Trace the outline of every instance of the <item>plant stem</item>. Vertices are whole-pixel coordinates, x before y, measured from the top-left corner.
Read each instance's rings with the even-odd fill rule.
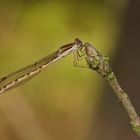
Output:
[[[129,98],[127,93],[122,89],[116,78],[116,77],[112,72],[113,77],[110,79],[111,78],[107,79],[106,79],[110,86],[111,88],[112,86],[112,88],[116,94],[118,98],[122,104],[126,111],[131,121],[130,124],[131,122],[132,127],[136,134],[140,137],[140,119],[136,112],[136,111],[131,102]]]
[[[109,64],[109,59],[106,57],[105,57],[94,48],[91,44],[87,43],[85,45],[86,59],[87,63],[89,67],[89,68],[99,73],[108,83],[112,89],[113,89],[117,96],[120,101],[125,109],[131,121],[132,122],[130,122],[135,133],[140,137],[140,119],[136,112],[136,111],[131,102],[129,98],[127,93],[122,89],[116,77]]]

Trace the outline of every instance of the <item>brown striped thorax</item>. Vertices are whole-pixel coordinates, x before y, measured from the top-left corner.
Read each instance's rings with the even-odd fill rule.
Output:
[[[63,46],[58,49],[58,53],[59,55],[63,53],[66,53],[68,51],[73,51],[77,50],[81,48],[83,44],[82,45],[82,41],[77,38],[74,40],[74,43],[67,44]]]

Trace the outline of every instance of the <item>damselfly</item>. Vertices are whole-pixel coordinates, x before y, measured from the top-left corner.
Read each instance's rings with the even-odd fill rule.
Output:
[[[36,62],[21,69],[7,75],[1,78],[0,79],[0,93],[2,93],[14,87],[16,87],[20,85],[24,82],[30,79],[34,76],[41,72],[43,69],[47,67],[51,64],[55,62],[56,62],[62,58],[66,56],[72,52],[76,52],[81,48],[82,44],[82,43],[79,39],[75,39],[74,43],[68,44],[61,47],[58,50],[51,54],[45,57],[40,60],[36,61]]]

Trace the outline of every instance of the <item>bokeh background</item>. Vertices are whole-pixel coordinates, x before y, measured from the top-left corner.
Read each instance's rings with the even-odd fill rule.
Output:
[[[61,46],[65,44],[73,42],[74,38],[78,37],[82,40],[93,44],[100,51],[111,58],[110,62],[122,86],[128,93],[139,115],[140,113],[140,61],[140,5],[140,1],[136,0],[85,0],[70,0],[72,1],[60,0],[0,0],[0,76],[1,76],[18,69],[35,61],[46,55],[51,53]],[[85,69],[73,67],[73,55],[71,55],[52,65],[31,80],[19,87],[9,91],[0,96],[0,139],[3,140],[119,140],[138,140],[129,123],[129,118],[114,93],[103,79],[95,72]]]

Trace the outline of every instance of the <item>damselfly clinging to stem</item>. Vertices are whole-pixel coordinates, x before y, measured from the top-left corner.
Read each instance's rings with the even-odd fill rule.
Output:
[[[82,43],[79,39],[75,39],[74,43],[71,43],[63,46],[58,49],[58,50],[51,54],[45,57],[40,60],[36,61],[36,62],[21,69],[7,75],[1,78],[0,79],[0,93],[6,92],[8,90],[14,87],[16,87],[20,85],[26,81],[30,79],[34,76],[41,72],[43,69],[47,67],[51,64],[58,61],[59,60],[64,57],[73,52],[78,52],[76,51],[81,49]]]

